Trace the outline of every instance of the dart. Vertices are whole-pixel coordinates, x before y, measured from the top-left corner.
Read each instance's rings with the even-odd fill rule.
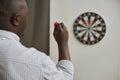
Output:
[[[54,27],[58,27],[59,23],[57,22],[55,22],[54,25]]]

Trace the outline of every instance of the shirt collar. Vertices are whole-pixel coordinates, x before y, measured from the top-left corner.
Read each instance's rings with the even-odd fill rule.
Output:
[[[1,36],[5,38],[12,39],[13,41],[13,39],[17,41],[20,41],[20,39],[18,35],[12,32],[3,30],[0,30],[0,36]]]

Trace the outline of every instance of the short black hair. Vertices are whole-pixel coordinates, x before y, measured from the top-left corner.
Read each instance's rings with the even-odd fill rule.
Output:
[[[27,1],[25,0],[0,0],[0,11],[15,12],[18,8],[19,4],[17,3],[20,3],[24,1]]]

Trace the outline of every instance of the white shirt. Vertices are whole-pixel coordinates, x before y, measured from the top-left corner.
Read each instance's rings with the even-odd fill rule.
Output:
[[[0,30],[0,80],[73,80],[73,65],[70,61],[64,60],[59,61],[56,67],[55,63],[50,59],[50,57],[43,53],[39,51],[34,48],[27,48],[20,43],[20,41],[19,37],[15,34],[14,33],[2,30]]]

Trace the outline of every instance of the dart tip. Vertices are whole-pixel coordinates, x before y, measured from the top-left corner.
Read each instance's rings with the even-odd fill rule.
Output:
[[[57,22],[56,22],[54,23],[54,27],[56,27],[60,24]]]

